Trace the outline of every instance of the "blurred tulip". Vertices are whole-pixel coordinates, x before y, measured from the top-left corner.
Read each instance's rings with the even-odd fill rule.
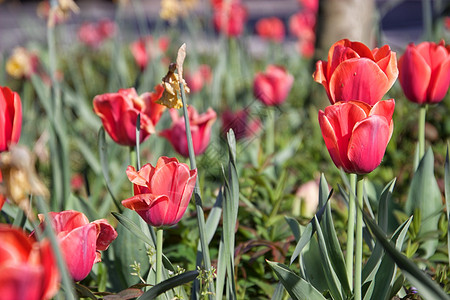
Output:
[[[311,33],[315,36],[316,15],[309,11],[301,11],[289,17],[289,30],[292,35],[299,38],[304,38],[305,34],[309,36]]]
[[[25,78],[27,79],[37,72],[39,64],[39,58],[37,54],[22,47],[15,47],[11,55],[8,59],[6,63],[6,70],[9,75],[14,78],[19,79]]]
[[[17,92],[13,92],[7,87],[0,87],[0,114],[2,117],[0,120],[0,128],[1,132],[0,137],[0,153],[8,150],[10,145],[18,143],[20,136],[21,132],[22,120],[22,108],[21,101],[20,97]]]
[[[302,6],[305,10],[314,11],[312,12],[317,12],[318,10],[319,4],[319,0],[298,0],[298,1]]]
[[[309,218],[313,217],[317,210],[319,202],[319,180],[310,180],[299,187],[296,192],[295,197],[294,204],[292,210],[295,216],[301,216]]]
[[[128,166],[127,171],[127,175],[129,179],[134,185],[134,196],[122,201],[122,205],[137,212],[147,223],[155,227],[172,226],[178,223],[184,214],[191,198],[194,188],[197,176],[197,170],[190,170],[186,164],[178,162],[177,158],[160,157],[155,168],[150,164],[145,164],[137,173],[133,166]]]
[[[444,21],[445,27],[447,30],[450,30],[450,17],[445,17]]]
[[[90,23],[86,22],[81,25],[78,31],[78,36],[79,40],[87,46],[93,48],[97,48],[107,39],[113,36],[115,32],[115,23],[109,20],[105,19],[95,23]]]
[[[446,96],[450,83],[450,48],[446,48],[443,40],[438,44],[431,42],[423,42],[416,46],[412,43],[408,45],[405,52],[399,60],[399,80],[405,94],[410,101],[420,104],[438,103]]]
[[[152,36],[147,36],[137,40],[130,44],[130,49],[136,63],[142,71],[146,68],[150,60],[150,59],[162,56],[162,54],[166,52],[169,46],[169,39],[166,37],[160,37],[156,42]]]
[[[52,226],[59,241],[60,248],[66,262],[70,274],[75,281],[79,281],[85,278],[91,270],[94,264],[101,261],[101,255],[100,251],[104,251],[108,248],[110,243],[116,239],[117,233],[113,227],[104,219],[97,220],[91,223],[84,214],[80,212],[71,210],[59,212],[50,212],[48,215]],[[44,215],[39,214],[39,218],[41,222],[40,228],[43,229],[43,223],[45,219]]]
[[[165,108],[165,107],[155,102],[161,98],[163,92],[163,88],[160,84],[155,87],[155,92],[145,93],[139,96],[134,88],[125,89],[121,89],[116,93],[109,93],[96,96],[93,101],[94,109],[95,113],[101,118],[104,128],[115,142],[122,145],[131,146],[136,145],[136,122],[138,114],[140,114],[140,144],[152,134],[155,132],[155,127],[159,120]]]
[[[211,128],[216,119],[216,112],[210,108],[204,114],[199,114],[193,106],[187,107],[188,113],[193,145],[195,155],[199,155],[205,152],[210,140]],[[177,110],[171,109],[170,114],[173,122],[171,128],[164,130],[159,134],[167,139],[178,153],[185,157],[189,157],[188,145],[187,140],[185,122],[184,117],[179,117]]]
[[[325,111],[319,110],[319,122],[324,140],[334,164],[348,173],[365,174],[371,172],[380,164],[393,131],[393,122],[392,118],[395,106],[394,99],[377,102],[373,107],[363,102],[357,101],[339,102],[325,108]]]
[[[269,65],[264,73],[257,73],[254,79],[253,88],[254,96],[259,100],[265,105],[270,106],[279,105],[283,103],[286,99],[290,91],[294,81],[294,77],[290,74],[281,66]]]
[[[213,21],[215,29],[219,32],[221,32],[228,36],[234,37],[239,36],[243,32],[245,23],[247,19],[247,10],[243,4],[238,0],[225,1],[215,1],[213,4]]]
[[[270,18],[265,18],[258,20],[255,26],[256,32],[261,38],[266,39],[277,42],[283,42],[285,35],[285,27],[283,22],[280,18],[272,17]]]
[[[235,136],[236,140],[253,137],[259,133],[262,128],[261,120],[255,118],[251,119],[248,110],[243,110],[233,111],[227,110],[222,113],[221,117],[222,121],[222,132],[227,133],[231,129],[233,129]]]
[[[331,47],[328,53],[328,61],[318,61],[316,64],[316,70],[313,76],[315,81],[322,84],[325,88],[329,99],[332,104],[341,101],[359,100],[372,105],[381,100],[397,79],[398,73],[396,57],[396,53],[391,51],[387,44],[380,49],[376,48],[371,51],[368,47],[359,42],[352,42],[345,39],[337,42]]]
[[[195,71],[191,72],[186,72],[185,77],[186,82],[188,87],[189,87],[191,93],[196,93],[202,90],[203,86],[206,84],[211,82],[212,78],[212,74],[209,65],[203,64],[202,63]]]
[[[60,278],[55,258],[48,240],[37,242],[33,239],[25,235],[23,231],[11,227],[5,224],[0,224],[0,296],[2,300],[39,300],[52,298],[58,290]]]

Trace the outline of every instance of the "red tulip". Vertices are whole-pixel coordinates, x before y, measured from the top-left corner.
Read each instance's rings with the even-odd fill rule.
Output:
[[[392,118],[395,105],[394,99],[384,101],[379,101],[373,107],[363,102],[357,101],[339,102],[333,105],[326,107],[324,111],[319,111],[319,122],[324,140],[333,161],[338,168],[342,167],[346,173],[366,174],[371,172],[380,164],[393,131],[393,123]]]
[[[291,89],[292,85],[294,81],[294,77],[290,74],[282,67],[273,65],[269,65],[264,73],[257,73],[254,79],[253,88],[254,96],[264,104],[268,106],[280,105],[285,101]]]
[[[187,85],[190,89],[190,93],[196,93],[202,90],[203,86],[207,83],[210,83],[212,79],[212,74],[209,65],[203,64],[202,64],[196,70],[192,72],[188,72],[184,75]]]
[[[445,47],[444,40],[438,44],[431,42],[423,42],[416,46],[412,43],[408,45],[405,52],[399,60],[399,81],[407,98],[411,101],[419,104],[432,103],[438,103],[444,98],[448,90],[450,83],[450,48]]]
[[[289,17],[289,29],[291,34],[299,38],[304,38],[305,34],[308,36],[312,33],[315,37],[316,14],[310,11],[301,11]]]
[[[222,122],[222,132],[225,133],[232,129],[233,129],[235,136],[236,140],[247,138],[254,136],[259,133],[262,127],[260,119],[255,118],[251,119],[248,110],[242,110],[234,111],[226,110],[221,114]]]
[[[75,281],[79,281],[85,278],[89,273],[95,263],[101,261],[101,256],[100,251],[106,250],[111,242],[117,237],[117,233],[113,227],[104,219],[97,220],[91,223],[83,213],[71,210],[59,212],[50,212],[48,215],[53,228],[59,240],[60,247],[66,262],[70,274]],[[41,222],[41,228],[43,228],[44,215],[39,214],[39,218]]]
[[[145,93],[139,96],[134,88],[125,89],[121,89],[116,93],[109,93],[96,96],[93,101],[95,113],[101,118],[104,128],[115,142],[122,145],[133,146],[136,144],[136,122],[138,114],[140,114],[140,142],[142,142],[153,133],[155,132],[155,127],[166,107],[155,102],[161,98],[164,89],[161,84],[154,87],[156,91],[151,93]]]
[[[146,164],[137,173],[133,166],[128,166],[127,171],[127,175],[129,179],[134,185],[134,192],[135,196],[122,201],[122,205],[130,209],[134,210],[149,224],[156,227],[167,226],[172,226],[178,223],[185,212],[191,198],[194,188],[197,176],[197,170],[190,170],[186,164],[178,162],[177,158],[160,157],[155,168],[150,164]]]
[[[316,64],[316,70],[313,76],[315,81],[322,84],[325,88],[329,99],[332,104],[341,101],[358,100],[373,105],[380,100],[393,85],[398,75],[398,72],[395,52],[391,51],[388,44],[379,49],[377,48],[371,51],[368,47],[359,42],[352,42],[345,39],[337,42],[331,47],[328,53],[328,62],[319,60]]]
[[[49,241],[45,240],[38,242],[24,234],[24,232],[18,229],[12,228],[5,224],[0,224],[0,297],[4,300],[34,300],[49,299],[53,297],[58,290],[60,278],[55,259]]]
[[[141,70],[144,70],[147,66],[151,58],[159,57],[162,53],[166,52],[169,46],[169,39],[165,37],[161,37],[155,42],[152,36],[148,36],[139,39],[134,42],[130,44],[130,49],[133,56],[137,65],[139,66]]]
[[[243,31],[245,23],[247,19],[247,12],[246,7],[242,5],[240,1],[236,0],[230,1],[217,1],[213,5],[213,21],[216,31],[222,32],[228,36],[239,36]]]
[[[115,23],[109,20],[105,19],[97,23],[91,22],[92,23],[87,22],[83,23],[80,27],[78,31],[78,37],[81,42],[88,46],[92,48],[97,48],[107,39],[113,36],[115,32]]]
[[[0,87],[0,115],[2,116],[0,119],[0,152],[7,151],[10,144],[14,144],[18,143],[20,137],[22,122],[22,110],[21,101],[20,97],[17,92],[13,92],[7,87]]]
[[[256,32],[261,38],[271,40],[277,42],[283,42],[285,35],[285,28],[284,24],[281,19],[274,17],[269,18],[265,18],[258,20],[255,26],[256,28]]]
[[[205,152],[210,140],[211,128],[216,119],[216,112],[210,108],[204,114],[199,114],[193,106],[188,106],[188,113],[193,144],[194,151],[195,155],[199,155]],[[178,153],[185,157],[189,157],[188,145],[187,142],[185,122],[184,117],[179,117],[177,109],[171,109],[170,112],[173,123],[171,128],[164,130],[159,134],[167,139]]]

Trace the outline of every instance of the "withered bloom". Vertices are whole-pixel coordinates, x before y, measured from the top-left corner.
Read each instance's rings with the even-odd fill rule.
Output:
[[[3,181],[0,186],[0,194],[4,194],[11,201],[18,205],[22,209],[24,210],[28,217],[31,217],[31,209],[29,205],[29,195],[48,197],[49,196],[49,192],[45,185],[40,180],[34,167],[34,159],[29,150],[25,147],[17,145],[10,146],[9,152],[3,152],[0,158],[0,170],[3,177]]]

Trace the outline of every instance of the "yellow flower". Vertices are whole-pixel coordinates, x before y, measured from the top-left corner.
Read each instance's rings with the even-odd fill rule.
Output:
[[[13,50],[12,54],[9,58],[6,63],[6,70],[8,74],[14,78],[19,79],[25,77],[29,77],[33,72],[36,65],[36,60],[33,56],[35,55],[22,47],[18,47]]]
[[[25,147],[17,145],[10,146],[10,152],[3,152],[0,158],[0,168],[3,178],[0,188],[0,192],[5,195],[10,200],[15,203],[27,213],[28,217],[31,217],[31,209],[29,205],[29,195],[48,197],[49,196],[49,192],[45,185],[39,179],[34,168],[34,159],[29,150]]]
[[[192,10],[193,10],[198,3],[198,0],[161,0],[160,17],[164,20],[168,21],[175,24],[180,16],[185,16]]]
[[[70,15],[70,12],[78,13],[79,12],[79,8],[76,3],[72,0],[58,0],[58,5],[50,8],[49,18],[48,21],[48,27],[52,27],[56,24],[54,23],[59,23],[63,21],[68,19]]]

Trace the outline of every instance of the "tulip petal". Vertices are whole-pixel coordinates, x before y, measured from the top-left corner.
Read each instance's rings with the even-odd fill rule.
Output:
[[[195,187],[195,183],[197,178],[197,169],[193,170],[190,170],[190,177],[187,182],[182,193],[180,204],[176,215],[176,223],[181,219],[185,212],[191,199],[193,191]]]
[[[139,194],[124,200],[121,202],[123,206],[129,209],[137,211],[145,210],[149,210],[150,208],[152,203],[159,197],[168,197],[164,195],[162,196],[157,196],[153,194]]]
[[[450,82],[450,54],[448,54],[446,60],[442,62],[439,66],[432,74],[428,88],[427,93],[427,98],[430,103],[436,103],[441,101],[446,95],[449,88]]]
[[[426,100],[426,93],[431,77],[431,69],[426,61],[416,49],[409,45],[404,54],[400,59],[398,64],[399,68],[399,80],[406,97],[410,100],[419,104],[423,104]]]
[[[21,265],[7,265],[0,268],[0,291],[1,299],[10,300],[22,299],[31,300],[42,300],[42,280],[37,280],[44,276],[42,266],[33,266],[25,263]]]
[[[76,228],[68,233],[66,236],[60,238],[60,244],[61,250],[64,255],[68,269],[72,277],[75,281],[79,281],[83,279],[88,275],[92,268],[96,258],[97,225],[91,223],[81,227]]]
[[[321,109],[319,112],[319,123],[325,143],[325,144],[334,163],[338,168],[344,166],[340,158],[340,153],[339,148],[334,130],[330,122],[323,111]]]
[[[390,138],[390,126],[386,118],[377,115],[373,115],[358,123],[355,127],[351,138],[349,142],[348,153],[348,160],[352,163],[355,173],[362,174],[370,173],[372,171],[380,164],[383,157]]]
[[[377,115],[384,116],[387,120],[391,120],[394,112],[395,107],[395,103],[394,99],[390,99],[388,100],[380,101],[375,104],[368,115]]]
[[[59,212],[50,212],[48,215],[50,219],[53,228],[57,234],[61,232],[67,232],[82,226],[89,224],[89,221],[86,216],[82,213],[77,211],[71,210]],[[41,222],[44,220],[44,215],[39,215]]]
[[[330,93],[335,102],[342,101],[356,100],[363,101],[371,105],[373,105],[380,100],[390,87],[388,79],[386,75],[373,60],[363,58],[357,59],[350,59],[343,62],[337,67],[330,79]]]
[[[97,225],[98,227],[98,235],[96,245],[96,249],[99,250],[103,251],[107,249],[113,240],[114,241],[117,237],[117,233],[115,229],[108,223],[106,219],[101,219],[93,222],[92,223]],[[96,258],[96,262],[98,262],[97,260]]]

